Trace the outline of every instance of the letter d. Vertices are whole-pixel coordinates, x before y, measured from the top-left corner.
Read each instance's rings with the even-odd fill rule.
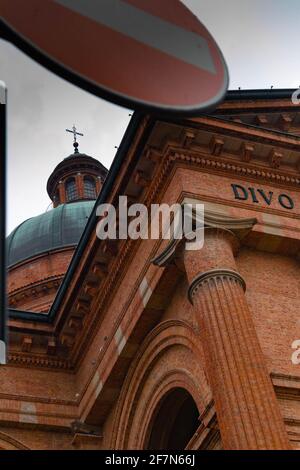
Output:
[[[235,199],[242,200],[247,200],[248,198],[248,193],[246,189],[242,186],[235,184],[231,184],[231,186],[233,190],[235,198]]]

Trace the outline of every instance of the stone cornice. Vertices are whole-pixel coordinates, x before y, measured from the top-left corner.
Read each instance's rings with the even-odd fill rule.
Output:
[[[61,253],[70,251],[74,251],[76,247],[76,245],[68,245],[68,246],[56,248],[52,250],[48,250],[37,254],[32,257],[26,259],[18,262],[15,264],[9,267],[9,272],[17,270],[22,267],[28,265],[26,264],[31,263],[37,261],[38,261],[48,255],[53,255]]]
[[[220,173],[230,175],[234,175],[239,177],[263,182],[274,185],[274,184],[283,187],[294,187],[300,189],[300,175],[299,178],[296,172],[282,171],[264,167],[258,167],[253,164],[243,164],[242,162],[222,159],[217,159],[201,153],[193,151],[180,151],[174,148],[169,150],[170,160],[190,164],[202,168],[211,173]]]
[[[199,125],[201,129],[209,131],[216,132],[233,137],[244,138],[248,140],[255,141],[282,148],[294,149],[299,151],[300,147],[300,136],[290,134],[286,132],[261,127],[238,122],[229,121],[229,120],[216,117],[204,116],[206,117],[195,118],[195,122]]]
[[[57,290],[64,275],[64,273],[59,274],[44,278],[44,279],[37,282],[33,282],[25,285],[9,292],[9,298],[11,301],[15,298],[19,296],[27,297],[31,297],[40,294],[43,290],[48,291]],[[13,302],[10,303],[13,305]]]
[[[244,238],[252,229],[257,222],[257,218],[236,218],[232,217],[222,214],[214,212],[210,210],[205,210],[204,223],[206,227],[217,228],[230,230],[232,232],[240,239]]]
[[[57,369],[64,370],[72,369],[72,366],[69,361],[58,357],[51,358],[47,353],[43,355],[41,354],[23,354],[19,352],[9,352],[8,356],[8,360],[9,364],[17,365],[22,366],[26,365],[28,367]]]
[[[293,104],[291,99],[292,93],[296,90],[292,89],[284,90],[284,92],[279,98],[276,94],[278,90],[275,89],[271,90],[250,90],[251,96],[249,94],[249,90],[244,90],[229,92],[228,97],[218,108],[215,112],[215,114],[222,114],[226,111],[232,113],[249,113],[253,112],[257,113],[266,112],[276,112],[281,111],[299,112],[300,106]],[[231,99],[230,95],[231,93],[235,94],[240,93],[240,98]]]

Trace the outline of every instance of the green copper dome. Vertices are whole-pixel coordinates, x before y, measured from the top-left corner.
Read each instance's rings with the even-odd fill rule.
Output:
[[[22,261],[42,253],[64,247],[77,245],[86,225],[88,218],[96,201],[81,201],[67,204],[62,204],[56,208],[35,217],[28,219],[16,228],[7,238],[7,250],[8,266],[12,266]]]

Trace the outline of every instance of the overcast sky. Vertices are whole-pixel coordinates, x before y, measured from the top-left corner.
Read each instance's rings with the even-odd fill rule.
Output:
[[[6,82],[9,92],[8,123],[8,232],[27,218],[40,214],[46,210],[50,203],[46,190],[47,179],[57,164],[72,152],[72,135],[65,132],[65,127],[70,127],[75,123],[79,130],[86,135],[80,139],[80,150],[100,160],[105,166],[109,167],[130,119],[128,110],[118,107],[93,96],[70,84],[41,67],[11,45],[0,39],[0,79]],[[230,76],[230,89],[243,88],[290,88],[298,88],[300,84],[299,24],[300,20],[300,0],[185,0],[184,2],[199,18],[214,36],[223,52],[229,68]]]

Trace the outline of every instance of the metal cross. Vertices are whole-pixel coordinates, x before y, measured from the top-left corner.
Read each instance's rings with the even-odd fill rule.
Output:
[[[77,141],[77,135],[82,136],[83,136],[85,135],[79,132],[77,132],[77,130],[75,126],[75,123],[72,128],[72,130],[68,129],[65,130],[68,132],[73,133],[74,139],[74,143],[78,142]]]

